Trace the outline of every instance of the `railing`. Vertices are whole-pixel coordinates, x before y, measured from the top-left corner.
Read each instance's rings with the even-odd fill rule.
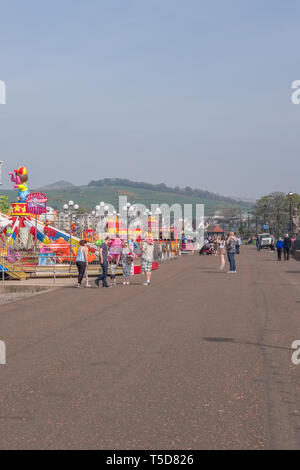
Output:
[[[60,246],[60,253],[50,252],[43,252],[39,251],[35,253],[30,251],[14,250],[10,247],[2,247],[0,250],[0,275],[3,284],[8,276],[15,279],[25,279],[29,277],[48,277],[52,278],[55,285],[57,277],[77,276],[76,259],[76,255],[71,255],[67,252],[62,252]],[[154,242],[154,254],[153,261],[158,262],[176,258],[180,254],[179,243],[168,241]],[[94,259],[89,259],[88,274],[93,275],[97,275],[100,269],[98,256]],[[141,252],[138,247],[136,251],[138,254],[135,261],[135,265],[141,264]],[[120,265],[118,274],[123,270]]]

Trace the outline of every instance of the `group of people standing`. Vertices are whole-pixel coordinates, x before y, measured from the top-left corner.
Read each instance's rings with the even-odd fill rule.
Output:
[[[242,245],[242,241],[240,237],[235,236],[234,232],[230,232],[225,239],[225,236],[217,237],[216,242],[217,248],[217,252],[220,256],[221,263],[219,267],[221,270],[225,269],[225,257],[227,253],[227,257],[229,264],[229,269],[228,274],[236,273],[236,266],[235,255],[240,254],[240,246]]]
[[[123,280],[123,285],[130,285],[130,279],[133,269],[134,255],[133,250],[128,241],[124,240],[119,254],[110,258],[109,253],[110,236],[106,236],[99,248],[99,259],[102,272],[96,279],[95,283],[98,288],[102,282],[102,287],[107,288],[117,284],[117,269],[120,264],[122,266]],[[149,286],[151,282],[151,275],[153,258],[154,246],[153,239],[149,237],[142,241],[141,245],[142,259],[142,270],[145,275],[145,281],[142,285]],[[88,265],[88,249],[86,240],[80,240],[79,247],[77,251],[76,264],[78,271],[78,281],[76,287],[82,287],[83,280],[86,279],[86,283],[85,287],[91,287],[88,281],[87,271]],[[109,284],[107,280],[108,276],[109,267],[110,265],[110,277],[113,283]]]
[[[234,232],[230,232],[227,237],[220,235],[214,238],[209,238],[205,239],[203,247],[211,246],[214,249],[210,250],[205,250],[201,249],[199,254],[204,254],[204,250],[209,254],[220,255],[220,260],[221,262],[219,268],[221,270],[225,269],[225,264],[226,254],[229,264],[229,270],[227,274],[236,273],[236,266],[235,255],[240,254],[240,248],[242,244],[241,237],[235,236]]]

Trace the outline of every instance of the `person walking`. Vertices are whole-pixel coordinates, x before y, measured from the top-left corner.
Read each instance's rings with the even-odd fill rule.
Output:
[[[154,248],[153,238],[148,238],[146,239],[145,239],[142,245],[142,270],[145,274],[146,278],[146,282],[143,283],[144,286],[149,286],[151,281],[151,275],[153,258]]]
[[[261,251],[261,241],[259,236],[257,236],[256,241],[256,243],[257,251]]]
[[[242,245],[242,241],[240,237],[237,238],[236,250],[236,254],[240,254],[240,246]]]
[[[99,284],[101,280],[102,282],[102,286],[106,288],[110,287],[107,282],[108,268],[108,244],[110,239],[109,236],[106,236],[104,241],[100,246],[99,254],[100,256],[100,263],[102,270],[102,274],[101,274],[96,278],[95,283],[99,288]]]
[[[284,253],[284,260],[287,261],[289,260],[290,253],[292,242],[291,244],[291,239],[288,234],[285,234],[283,241],[284,245],[283,251]]]
[[[85,275],[87,269],[88,263],[88,251],[86,246],[87,242],[86,240],[80,240],[76,258],[76,264],[78,272],[78,282],[76,286],[78,288],[83,287],[82,285],[82,281]],[[87,282],[87,287],[88,285],[88,280]]]
[[[237,238],[234,234],[234,232],[230,232],[228,238],[227,236],[226,244],[227,254],[230,267],[230,269],[228,272],[228,274],[232,273],[236,273],[235,254],[237,242]]]
[[[281,261],[282,253],[282,252],[284,249],[284,243],[282,239],[280,237],[279,240],[277,242],[276,246],[278,257],[278,261]]]
[[[127,241],[124,241],[123,243],[121,255],[121,261],[123,269],[123,276],[124,280],[123,285],[129,285],[129,280],[130,278],[133,259],[133,255],[132,250],[131,250]]]

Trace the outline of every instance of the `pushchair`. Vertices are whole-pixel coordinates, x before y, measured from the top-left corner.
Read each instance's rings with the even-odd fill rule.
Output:
[[[199,252],[199,255],[213,255],[215,252],[214,244],[212,243],[207,243],[203,245]]]

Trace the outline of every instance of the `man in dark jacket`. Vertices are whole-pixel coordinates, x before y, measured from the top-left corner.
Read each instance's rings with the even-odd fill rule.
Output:
[[[236,246],[238,242],[238,240],[236,236],[235,238],[234,232],[230,232],[229,235],[226,240],[226,246],[228,259],[230,267],[230,269],[227,274],[232,273],[236,273],[235,254]]]
[[[283,240],[284,246],[284,259],[285,261],[289,260],[290,251],[291,247],[291,240],[288,234],[285,234],[285,236]]]
[[[100,256],[100,263],[102,270],[102,274],[101,274],[96,278],[95,283],[99,288],[99,284],[101,280],[102,282],[102,286],[106,288],[111,287],[107,282],[108,266],[108,246],[107,246],[110,240],[109,236],[105,236],[105,240],[100,246],[99,254]]]

